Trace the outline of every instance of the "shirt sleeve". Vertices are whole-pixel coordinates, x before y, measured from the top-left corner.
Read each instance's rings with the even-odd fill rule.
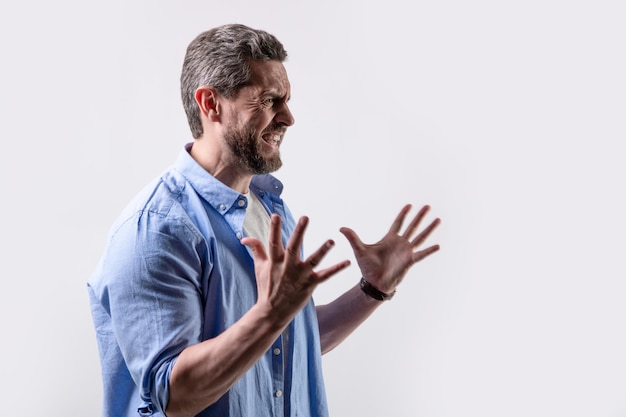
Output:
[[[182,350],[201,341],[203,300],[201,283],[210,270],[209,253],[206,242],[188,219],[147,211],[138,213],[120,226],[116,233],[112,236],[104,262],[106,286],[106,299],[113,326],[123,357],[144,401],[151,402],[159,411],[163,411],[167,405],[169,390],[169,376],[176,359]]]

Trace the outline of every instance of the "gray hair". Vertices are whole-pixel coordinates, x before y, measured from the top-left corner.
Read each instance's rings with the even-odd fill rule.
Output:
[[[249,60],[262,61],[277,60],[284,63],[288,55],[281,42],[274,36],[264,31],[255,29],[239,24],[230,24],[213,28],[200,34],[189,44],[184,60],[181,76],[181,94],[184,107],[194,139],[200,137],[203,132],[198,106],[195,100],[195,91],[202,86],[211,86],[219,93],[228,98],[234,97],[242,87],[250,81],[252,75]]]

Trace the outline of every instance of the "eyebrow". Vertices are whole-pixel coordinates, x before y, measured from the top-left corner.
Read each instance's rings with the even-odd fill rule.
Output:
[[[287,102],[291,99],[291,95],[286,92],[283,94],[279,91],[275,89],[270,89],[272,90],[267,90],[263,91],[260,95],[260,97],[265,98],[275,98],[282,99],[286,102]]]

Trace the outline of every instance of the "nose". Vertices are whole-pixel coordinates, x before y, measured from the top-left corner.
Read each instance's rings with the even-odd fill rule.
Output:
[[[286,102],[282,104],[280,109],[275,116],[275,120],[282,125],[287,126],[287,127],[291,126],[295,123],[295,119],[288,106]]]

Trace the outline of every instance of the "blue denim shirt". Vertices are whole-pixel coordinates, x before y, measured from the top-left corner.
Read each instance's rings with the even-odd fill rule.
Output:
[[[188,144],[173,166],[142,191],[126,208],[112,227],[104,254],[88,284],[88,288],[101,361],[104,394],[103,417],[136,417],[140,415],[162,416],[168,402],[169,378],[174,363],[183,349],[218,335],[242,317],[256,301],[257,291],[252,258],[248,249],[240,243],[247,204],[246,197],[224,185],[209,174],[188,154]],[[318,323],[312,299],[287,328],[291,337],[279,337],[257,363],[221,398],[198,416],[242,417],[289,416],[324,417],[328,415],[322,373]],[[269,211],[281,215],[283,240],[287,239],[295,225],[293,217],[280,198],[282,184],[271,175],[254,176],[251,187]]]

